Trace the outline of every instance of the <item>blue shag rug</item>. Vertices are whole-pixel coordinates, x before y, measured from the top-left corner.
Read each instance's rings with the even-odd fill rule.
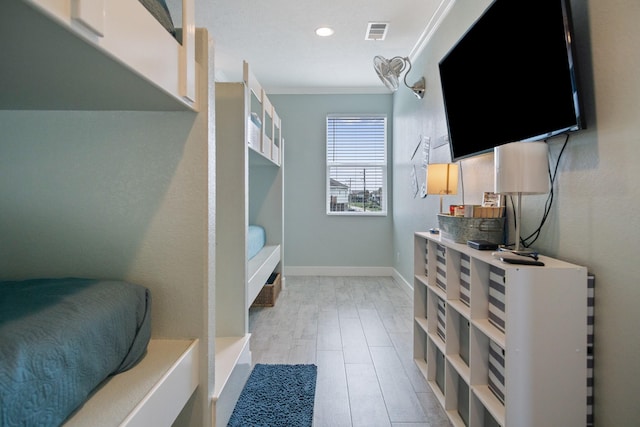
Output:
[[[301,364],[294,365],[276,364],[256,364],[249,377],[243,389],[229,421],[228,427],[257,427],[261,426],[278,427],[311,427],[313,420],[313,412],[317,373],[317,366]]]

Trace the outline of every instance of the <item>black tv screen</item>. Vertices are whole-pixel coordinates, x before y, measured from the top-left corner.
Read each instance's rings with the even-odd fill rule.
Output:
[[[526,2],[511,0],[495,0],[440,62],[439,66],[452,160],[457,160],[492,150],[496,146],[512,142],[544,139],[562,133],[582,129],[584,125],[580,111],[574,57],[569,0],[545,0]]]

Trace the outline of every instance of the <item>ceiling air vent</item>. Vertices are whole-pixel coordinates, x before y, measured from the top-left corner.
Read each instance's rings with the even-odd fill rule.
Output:
[[[388,28],[388,23],[384,22],[369,22],[367,28],[366,34],[365,36],[365,40],[384,40],[386,36]]]

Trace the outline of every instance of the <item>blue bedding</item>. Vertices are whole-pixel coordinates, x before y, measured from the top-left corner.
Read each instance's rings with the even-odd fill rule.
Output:
[[[248,225],[248,243],[247,241],[248,248],[247,250],[248,254],[248,259],[252,259],[264,246],[266,242],[266,233],[263,227],[255,225]]]
[[[125,282],[70,278],[66,279],[42,279],[0,282],[0,426],[58,426],[83,403],[98,385],[110,376],[133,367],[145,354],[151,331],[150,316],[151,299],[149,289]]]

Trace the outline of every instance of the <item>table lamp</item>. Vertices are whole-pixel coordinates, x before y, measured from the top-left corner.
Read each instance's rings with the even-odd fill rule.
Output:
[[[453,195],[457,194],[458,180],[458,165],[451,163],[446,163],[442,164],[430,164],[427,166],[426,185],[426,194],[435,194],[440,195],[440,208],[439,213],[443,213],[443,195]]]
[[[548,148],[546,142],[516,142],[494,147],[494,184],[496,193],[508,195],[517,195],[516,234],[515,252],[520,251],[521,239],[520,235],[521,219],[521,195],[545,194],[549,191]]]

